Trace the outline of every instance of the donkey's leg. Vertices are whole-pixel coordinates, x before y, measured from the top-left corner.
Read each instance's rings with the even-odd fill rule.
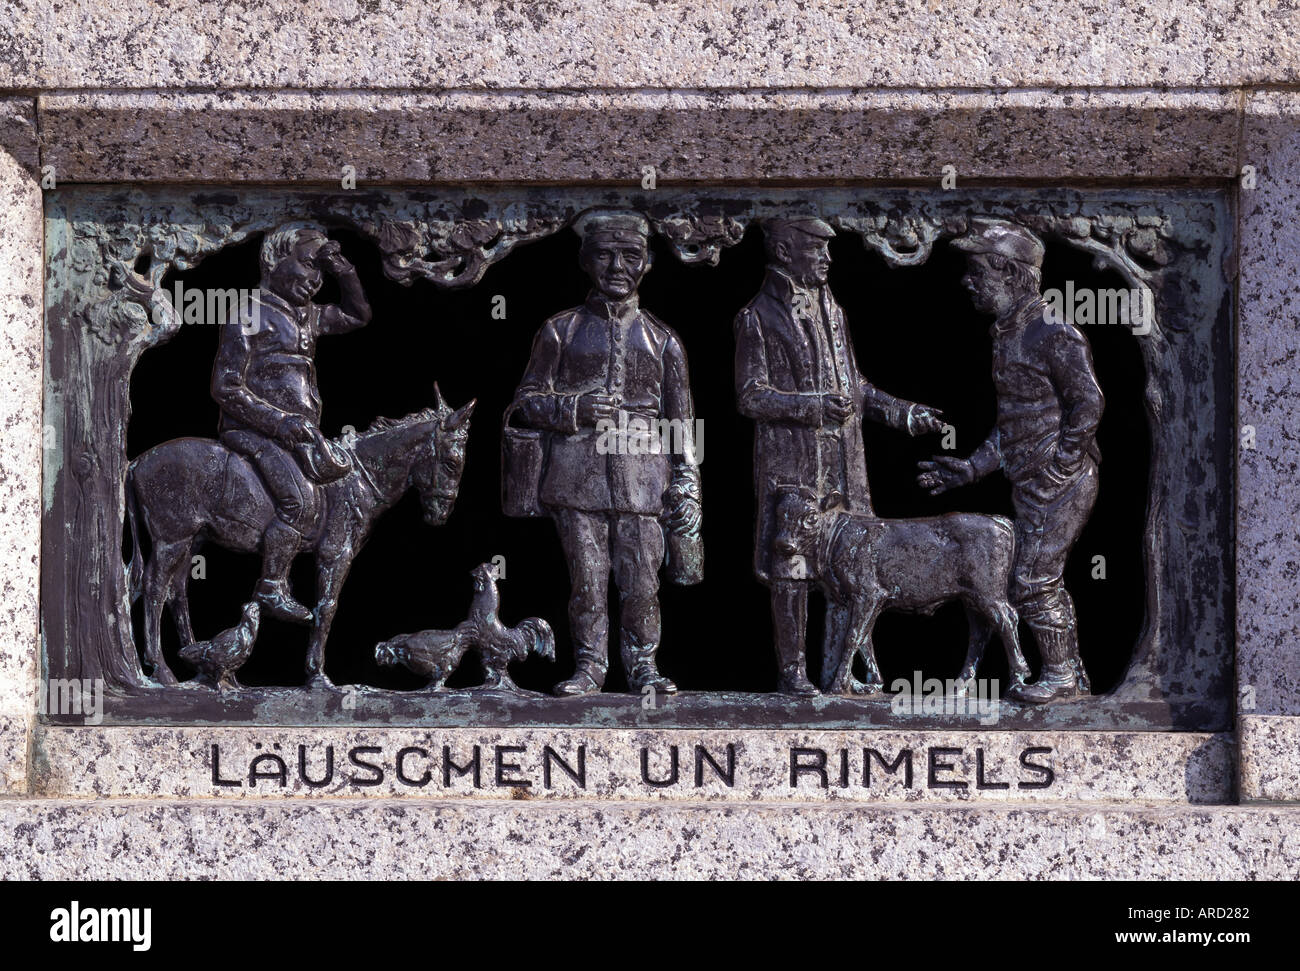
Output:
[[[152,678],[163,685],[177,684],[177,679],[164,660],[161,645],[161,615],[169,596],[178,562],[183,562],[190,547],[190,541],[187,537],[184,541],[155,544],[152,558],[146,568],[144,580],[146,655],[145,659],[152,669]]]
[[[317,604],[315,608],[306,666],[309,685],[316,687],[332,687],[332,683],[324,672],[325,646],[338,604],[337,598],[351,565],[349,557],[341,556],[331,560],[318,561],[317,592]]]
[[[143,577],[143,602],[145,645],[145,662],[151,669],[151,675],[159,676],[158,664],[162,654],[160,639],[161,618],[164,596],[156,579],[158,571],[157,559],[158,554],[157,549],[144,568]]]
[[[173,576],[169,594],[169,603],[174,623],[182,646],[187,646],[195,642],[188,602],[187,585],[191,563],[188,558],[182,557]]]

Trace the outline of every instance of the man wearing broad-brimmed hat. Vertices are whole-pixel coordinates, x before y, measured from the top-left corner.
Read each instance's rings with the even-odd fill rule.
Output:
[[[754,455],[756,500],[755,573],[770,589],[780,692],[801,695],[817,694],[806,673],[806,620],[811,578],[786,575],[772,556],[778,491],[785,487],[808,487],[821,499],[838,492],[848,510],[872,514],[861,425],[866,418],[915,435],[942,429],[938,410],[889,396],[870,384],[859,372],[844,313],[827,286],[833,228],[823,220],[810,218],[767,219],[764,224],[768,269],[760,293],[736,316],[736,387],[739,411],[756,422]],[[826,624],[828,646],[843,635],[844,619],[833,605]],[[876,686],[851,683],[855,691],[876,690]]]
[[[1088,693],[1089,686],[1079,653],[1075,610],[1062,578],[1068,555],[1088,519],[1097,496],[1099,451],[1095,440],[1104,405],[1087,340],[1074,324],[1050,313],[1039,292],[1044,245],[1024,227],[997,219],[973,218],[967,233],[951,244],[968,254],[968,271],[963,280],[977,311],[994,314],[993,376],[998,398],[997,424],[989,438],[966,460],[941,455],[919,465],[918,484],[935,495],[977,480],[1001,468],[1012,483],[1016,517],[1017,551],[1011,592],[1013,602],[1034,633],[1044,665],[1035,685],[1014,684],[1006,694],[1012,699],[1036,704]]]
[[[677,687],[657,670],[656,655],[660,640],[659,571],[665,555],[665,528],[698,537],[701,515],[699,475],[691,435],[694,417],[685,355],[676,333],[638,305],[637,287],[652,263],[647,219],[634,211],[590,210],[580,215],[573,227],[581,238],[580,262],[594,286],[585,303],[547,319],[535,340],[526,373],[514,401],[526,425],[547,431],[547,452],[539,499],[555,523],[571,573],[570,626],[576,653],[576,673],[554,689],[560,695],[583,695],[603,689],[608,665],[608,585],[611,571],[620,596],[620,650],[631,689],[674,693]],[[661,419],[671,420],[686,440],[667,450],[657,447],[650,436],[626,436],[622,429],[655,427]]]

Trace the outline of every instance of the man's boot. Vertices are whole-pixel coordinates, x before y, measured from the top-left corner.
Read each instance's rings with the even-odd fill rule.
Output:
[[[553,693],[558,696],[578,696],[599,693],[603,688],[608,663],[594,650],[580,646],[577,653],[576,669],[572,677],[554,686]]]
[[[807,591],[794,584],[781,583],[772,588],[774,640],[778,666],[778,693],[806,697],[816,696],[819,692],[806,675],[806,625]]]
[[[287,579],[288,570],[299,549],[301,538],[299,533],[279,518],[272,520],[263,537],[264,573],[256,588],[255,595],[263,610],[270,615],[283,621],[308,624],[313,621],[313,612],[292,598]]]
[[[1076,668],[1077,647],[1075,629],[1059,630],[1032,626],[1044,665],[1038,679],[1033,685],[1013,685],[1007,692],[1008,699],[1027,704],[1044,704],[1052,701],[1076,697],[1087,692],[1081,689],[1079,675],[1081,664]]]
[[[670,695],[676,693],[678,689],[675,683],[658,671],[655,658],[658,644],[642,644],[626,631],[622,631],[620,641],[621,655],[627,675],[629,687],[634,693],[642,693],[647,686],[657,693]]]
[[[1072,657],[1072,661],[1076,674],[1079,692],[1082,695],[1091,695],[1091,684],[1081,657],[1078,651],[1076,643]]]
[[[803,697],[811,697],[819,694],[818,690],[807,677],[804,651],[796,649],[783,652],[779,644],[777,649],[778,661],[778,693]]]

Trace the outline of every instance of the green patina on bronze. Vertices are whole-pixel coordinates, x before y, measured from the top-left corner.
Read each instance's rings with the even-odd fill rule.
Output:
[[[1227,196],[1218,190],[973,190],[962,193],[875,189],[704,189],[647,193],[602,189],[387,190],[374,192],[133,190],[76,186],[47,195],[46,419],[55,439],[45,451],[42,580],[42,644],[47,678],[106,679],[106,722],[313,724],[370,720],[390,724],[789,727],[937,726],[934,717],[891,713],[889,699],[686,692],[655,712],[610,695],[557,699],[525,694],[390,692],[358,686],[347,709],[337,689],[263,688],[223,694],[156,686],[146,677],[131,626],[129,575],[121,557],[131,373],[142,353],[174,337],[180,318],[156,311],[155,295],[168,272],[190,268],[212,253],[298,219],[353,230],[376,245],[389,278],[406,284],[421,278],[441,287],[468,287],[516,247],[557,232],[593,205],[639,210],[683,261],[713,263],[756,219],[814,213],[899,266],[922,264],[937,246],[968,232],[973,215],[1010,220],[1047,240],[1083,250],[1154,300],[1155,322],[1140,342],[1146,368],[1146,416],[1152,442],[1150,492],[1145,502],[1146,622],[1124,681],[1110,694],[1041,708],[1005,708],[997,727],[1220,730],[1232,715],[1232,458],[1235,441],[1231,380],[1235,322],[1227,268],[1232,222]],[[976,727],[975,717],[943,716],[945,727]]]

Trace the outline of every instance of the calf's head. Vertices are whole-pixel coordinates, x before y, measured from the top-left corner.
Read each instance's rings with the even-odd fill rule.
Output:
[[[828,510],[841,504],[842,500],[838,493],[833,493],[819,501],[814,492],[806,487],[790,487],[777,489],[772,570],[774,577],[785,579],[810,579],[816,576],[817,566],[816,560],[824,527],[824,520]]]

